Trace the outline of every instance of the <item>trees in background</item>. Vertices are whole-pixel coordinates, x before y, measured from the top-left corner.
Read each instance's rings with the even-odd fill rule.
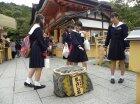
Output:
[[[0,2],[0,13],[11,17],[15,18],[17,22],[17,30],[14,30],[7,28],[6,29],[8,33],[8,34],[10,37],[15,39],[15,38],[23,36],[28,33],[28,32],[30,28],[29,23],[30,23],[31,13],[31,8],[23,5],[21,6],[17,5],[13,3],[8,3]]]
[[[111,0],[111,2],[112,6],[116,12],[120,15],[120,17],[122,20],[123,21],[128,25],[130,30],[134,29],[136,27],[140,27],[140,0]]]

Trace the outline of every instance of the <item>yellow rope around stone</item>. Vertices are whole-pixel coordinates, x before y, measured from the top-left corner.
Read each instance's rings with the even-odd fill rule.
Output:
[[[85,74],[82,75],[83,81],[83,89],[84,93],[87,92],[88,87],[87,89],[88,86],[88,82],[87,84],[88,81],[86,80],[88,80]]]
[[[72,87],[70,83],[70,76],[65,76],[63,82],[65,92],[67,96],[71,96],[72,94]]]

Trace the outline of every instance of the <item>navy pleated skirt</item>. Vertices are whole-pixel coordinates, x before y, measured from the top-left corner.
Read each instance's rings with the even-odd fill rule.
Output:
[[[44,61],[44,57],[42,56],[42,52],[40,48],[37,43],[36,41],[35,44],[32,45],[30,53],[29,62],[29,68],[43,68],[45,66]]]
[[[75,62],[75,63],[88,61],[88,59],[85,49],[84,51],[79,49],[77,46],[72,46],[72,48],[68,57],[68,61],[71,62]],[[85,47],[83,46],[82,46],[83,48]]]
[[[110,45],[109,46],[108,59],[111,60],[124,60],[125,58],[125,51],[124,53],[125,49],[125,44],[124,40],[119,40],[115,39],[114,41],[112,38]]]

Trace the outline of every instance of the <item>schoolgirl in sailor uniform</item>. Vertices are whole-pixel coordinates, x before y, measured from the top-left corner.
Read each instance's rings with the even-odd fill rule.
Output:
[[[65,30],[65,31],[62,36],[62,42],[64,46],[66,42],[67,43],[69,48],[70,49],[72,38],[71,37],[71,33],[74,28],[71,24],[69,27],[68,25],[66,29]]]
[[[107,35],[105,43],[105,48],[106,50],[107,46],[109,46],[108,53],[108,59],[111,60],[111,81],[110,81],[113,85],[115,82],[115,77],[114,77],[116,66],[116,61],[119,61],[119,63],[121,71],[121,76],[118,82],[119,83],[123,83],[124,79],[125,67],[124,58],[125,60],[125,51],[128,47],[129,49],[129,42],[125,41],[125,39],[128,35],[128,29],[127,25],[119,21],[118,16],[118,14],[114,13],[111,16],[111,22],[114,23],[110,26],[109,26]]]
[[[76,31],[72,31],[71,34],[71,48],[72,46],[71,51],[68,57],[68,61],[76,63],[83,62],[89,61],[88,60],[88,59],[84,46],[84,37],[82,37],[80,32],[75,30]],[[78,24],[77,22],[76,27],[81,28],[82,24]]]
[[[72,39],[71,41],[72,37],[71,39],[71,33],[73,29],[73,27],[74,26],[70,25],[66,27],[65,31],[62,36],[62,42],[64,47],[67,45],[69,49],[70,52],[71,50],[71,45],[72,47],[71,43]],[[63,59],[67,59],[66,65],[72,65],[73,63],[68,61],[68,58],[67,58],[63,56]]]
[[[45,52],[47,49],[48,45],[45,41],[43,36],[43,32],[41,28],[38,24],[33,25],[35,26],[38,25],[38,26],[33,32],[30,36],[31,49],[30,58],[29,56],[30,62],[29,60],[30,64],[29,62],[29,68],[43,68],[44,66],[44,56],[43,58],[41,53]]]
[[[35,23],[31,29],[29,33],[30,35],[30,50],[31,48],[29,59],[29,68],[31,69],[29,69],[27,78],[25,82],[24,83],[25,86],[28,87],[34,87],[34,90],[40,89],[45,87],[45,85],[42,85],[39,83],[41,75],[42,69],[44,66],[44,56],[47,50],[48,45],[46,44],[45,43],[43,36],[43,31],[44,17],[40,14],[39,14],[36,16]],[[35,73],[35,79],[33,84],[32,78]]]
[[[124,40],[128,35],[128,29],[127,25],[121,22],[118,22],[120,23],[116,26],[113,25],[109,27],[108,32],[107,38],[106,39],[105,46],[108,46],[109,44],[109,48],[108,59],[111,60],[124,60],[125,58],[125,54],[124,52],[127,47],[129,47],[129,46],[128,42]]]

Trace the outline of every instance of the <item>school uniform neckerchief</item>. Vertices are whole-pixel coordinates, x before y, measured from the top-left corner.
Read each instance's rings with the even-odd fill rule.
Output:
[[[116,27],[115,24],[111,24],[113,25],[111,26],[115,28],[118,27],[123,24],[125,24],[123,22],[119,22]]]

